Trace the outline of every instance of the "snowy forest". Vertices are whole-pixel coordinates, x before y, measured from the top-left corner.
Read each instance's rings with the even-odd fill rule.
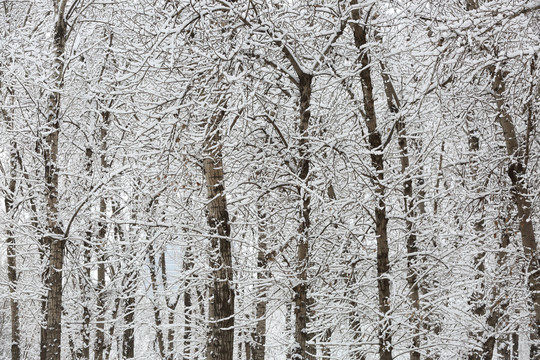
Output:
[[[179,360],[496,360],[540,359],[540,86],[540,0],[0,0],[0,358],[16,360],[106,359]]]

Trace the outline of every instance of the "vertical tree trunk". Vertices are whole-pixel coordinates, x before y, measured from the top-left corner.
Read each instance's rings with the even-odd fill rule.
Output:
[[[206,182],[208,203],[207,210],[207,219],[210,230],[211,253],[210,258],[210,266],[212,270],[212,283],[209,289],[209,332],[207,340],[207,360],[233,360],[234,334],[234,309],[235,293],[232,285],[233,277],[232,266],[231,233],[225,191],[220,125],[225,115],[223,110],[212,116],[207,127],[203,147],[203,168]]]
[[[61,89],[63,88],[64,56],[67,35],[64,13],[67,0],[61,0],[54,3],[55,22],[53,35],[54,43],[53,82],[54,80],[53,90],[48,97],[47,124],[43,131],[45,138],[44,158],[45,170],[46,222],[46,233],[44,237],[45,244],[49,246],[50,251],[49,264],[49,273],[45,283],[48,289],[46,310],[47,316],[46,347],[46,360],[60,360],[61,356],[62,314],[62,271],[64,260],[65,241],[58,218],[58,187],[59,183],[58,166],[58,158],[60,127],[60,109]]]
[[[420,304],[420,295],[418,273],[418,254],[417,237],[415,231],[415,225],[413,220],[417,215],[416,204],[413,195],[413,188],[412,173],[410,168],[409,151],[406,127],[403,117],[399,114],[400,102],[390,77],[386,72],[385,65],[381,61],[381,74],[383,81],[388,106],[391,113],[398,117],[396,120],[396,128],[398,135],[398,143],[400,150],[401,171],[404,176],[403,185],[403,198],[407,232],[408,232],[406,245],[407,253],[407,266],[408,270],[407,279],[410,291],[409,296],[413,310],[410,319],[413,328],[412,347],[410,354],[410,360],[420,360],[420,331],[421,327],[420,320],[422,318]]]
[[[476,269],[475,280],[479,282],[480,288],[474,290],[471,296],[471,302],[473,305],[473,314],[481,318],[486,314],[485,292],[485,286],[484,282],[485,274],[485,270],[484,259],[486,254],[481,245],[481,250],[473,259],[474,268]],[[478,360],[482,359],[487,360],[491,360],[492,350],[490,354],[486,354],[486,346],[489,347],[489,343],[485,343],[481,349],[473,349],[467,358],[470,360]],[[476,130],[472,129],[469,132],[468,144],[469,142],[469,151],[474,154],[478,154],[480,147],[480,140],[476,133]],[[485,232],[485,225],[482,212],[480,215],[481,218],[475,223],[474,232],[473,232],[475,240],[483,237]],[[474,183],[478,177],[478,160],[474,158],[469,161],[471,168],[471,177]],[[477,334],[471,331],[470,335],[478,341],[482,341],[484,337],[484,330]],[[481,209],[485,207],[484,200],[480,198],[479,203]],[[476,184],[472,184],[477,188],[477,192],[481,191],[481,187]],[[494,319],[488,319],[488,328],[491,328],[489,322]],[[490,337],[489,342],[493,342]]]
[[[164,359],[166,357],[165,353],[165,349],[164,336],[162,328],[162,312],[159,306],[158,298],[158,292],[157,265],[155,257],[156,250],[153,246],[149,251],[148,256],[149,256],[150,268],[151,286],[153,297],[154,304],[153,305],[154,319],[156,327],[156,336],[158,343],[158,348],[160,356]]]
[[[183,305],[184,307],[184,319],[183,352],[183,360],[190,360],[191,350],[192,326],[193,307],[190,290],[189,288],[190,284],[187,278],[184,283]],[[186,248],[183,261],[183,272],[189,274],[193,270],[193,265],[191,249],[190,245],[187,245]]]
[[[525,181],[528,160],[527,158],[528,154],[524,152],[525,146],[520,146],[517,136],[515,125],[511,116],[506,110],[504,94],[505,90],[504,76],[502,70],[499,69],[492,72],[493,78],[492,88],[498,112],[498,120],[502,129],[510,162],[507,173],[511,181],[511,192],[517,211],[519,222],[519,228],[525,255],[528,262],[528,287],[531,294],[534,314],[534,329],[533,334],[535,338],[540,338],[540,265],[537,250],[537,246],[532,217],[532,206],[530,194]],[[540,353],[531,354],[531,359],[540,357]]]
[[[308,290],[307,273],[309,258],[309,233],[311,222],[310,218],[311,210],[310,204],[311,198],[309,191],[309,173],[310,169],[309,140],[309,128],[312,85],[313,76],[309,74],[299,73],[299,79],[298,86],[300,93],[300,119],[299,128],[300,136],[298,150],[299,178],[302,183],[297,186],[298,195],[300,200],[300,224],[298,230],[299,237],[297,251],[297,284],[294,288],[295,294],[294,298],[295,308],[295,347],[293,350],[293,359],[298,360],[309,360],[314,359],[315,353],[315,349],[313,345],[307,345],[313,336],[308,330]]]
[[[256,308],[256,328],[252,335],[251,348],[249,352],[249,360],[265,360],[266,329],[267,288],[265,282],[268,277],[267,270],[267,266],[266,251],[267,247],[266,240],[267,225],[266,214],[264,213],[261,205],[257,203],[258,231],[259,234],[257,260],[257,272],[258,288]]]
[[[171,295],[165,295],[165,300],[168,313],[167,316],[167,344],[166,348],[167,352],[166,360],[172,360],[174,356],[174,344],[175,332],[173,328],[174,323],[175,319],[175,310],[179,300],[179,294],[174,301]],[[166,264],[165,253],[163,250],[160,255],[160,264],[162,281],[163,287],[165,292],[168,293],[169,290],[167,276],[167,269]]]
[[[80,357],[83,359],[90,359],[90,347],[91,331],[90,327],[91,319],[90,305],[91,301],[90,294],[90,287],[85,283],[91,281],[91,258],[92,236],[92,224],[90,223],[86,232],[86,238],[83,244],[84,249],[83,252],[83,259],[85,266],[80,281],[83,293],[83,315],[81,335],[82,339],[82,347]],[[93,175],[93,171],[92,167],[93,161],[93,151],[89,143],[86,150],[86,170],[88,178],[91,179]],[[90,185],[88,185],[87,190],[90,191]]]
[[[94,356],[94,360],[105,360],[107,357],[106,353],[105,334],[105,306],[106,302],[105,295],[106,277],[105,260],[105,243],[107,232],[107,199],[102,196],[99,200],[99,215],[100,219],[98,225],[99,230],[97,236],[98,247],[97,256],[98,261],[97,276],[97,312],[98,310],[95,341]],[[101,111],[101,117],[103,122],[101,125],[99,134],[101,143],[100,148],[101,152],[100,159],[101,170],[106,173],[110,170],[111,164],[107,159],[106,152],[108,148],[107,141],[108,128],[110,123],[110,111]]]
[[[13,224],[8,225],[6,244],[7,246],[7,261],[8,281],[10,297],[11,339],[11,356],[12,360],[20,360],[20,334],[19,311],[19,304],[17,298],[17,267],[15,234],[12,228]],[[10,142],[9,175],[9,180],[7,189],[4,194],[4,200],[5,210],[7,217],[12,219],[13,202],[14,200],[17,182],[17,145],[13,138]],[[3,108],[2,113],[7,123],[8,131],[13,131],[13,122],[11,118]]]
[[[127,289],[128,295],[125,300],[124,311],[124,322],[127,328],[123,332],[122,350],[123,358],[128,359],[134,358],[135,341],[134,340],[134,326],[135,304],[135,274],[132,275],[128,275],[128,279],[124,288]]]
[[[373,86],[371,78],[369,52],[364,48],[368,45],[365,28],[360,25],[361,18],[359,10],[356,8],[352,10],[352,26],[355,43],[360,52],[360,59],[362,67],[360,74],[361,83],[363,94],[363,103],[366,116],[365,122],[369,133],[368,138],[371,155],[371,162],[374,169],[373,180],[376,185],[377,205],[374,212],[375,226],[375,231],[377,239],[377,262],[379,309],[380,313],[379,340],[379,354],[380,360],[392,360],[392,347],[391,320],[389,316],[390,309],[389,253],[387,231],[387,224],[388,220],[386,213],[384,178],[384,164],[382,139],[377,127],[373,90]],[[351,6],[358,6],[357,0],[351,0]]]
[[[97,280],[97,311],[98,311],[95,340],[94,357],[95,360],[105,360],[105,311],[106,313],[105,306],[105,268],[104,243],[107,230],[107,226],[105,222],[106,212],[106,203],[104,198],[100,198],[100,219],[99,230],[97,239],[99,243],[99,247],[97,257],[98,257]]]
[[[122,301],[124,302],[123,316],[125,328],[122,337],[122,347],[121,352],[124,359],[129,359],[134,357],[135,344],[134,337],[135,296],[136,284],[138,273],[129,270],[125,272],[122,282],[122,288],[127,294],[126,298]],[[114,235],[118,242],[119,243],[126,243],[126,235],[120,224],[115,224],[114,229]],[[115,301],[115,309],[113,313],[113,320],[117,317],[122,303],[118,297]],[[112,212],[113,216],[119,213],[118,203],[115,200],[112,204]],[[110,327],[109,332],[111,339],[114,332],[114,326]],[[124,248],[123,251],[129,251]]]

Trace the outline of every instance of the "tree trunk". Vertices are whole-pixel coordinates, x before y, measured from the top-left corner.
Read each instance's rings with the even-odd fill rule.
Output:
[[[45,167],[46,223],[46,233],[44,237],[45,244],[49,246],[50,252],[48,277],[45,284],[48,290],[46,310],[47,316],[46,347],[46,360],[60,360],[61,356],[62,316],[62,271],[64,260],[65,241],[58,217],[58,187],[59,183],[58,166],[58,155],[60,124],[60,109],[61,89],[63,88],[64,56],[67,35],[64,15],[66,0],[55,1],[55,16],[56,20],[53,34],[54,46],[53,78],[54,82],[53,89],[48,98],[47,124],[43,131],[45,137],[44,160]]]
[[[538,339],[540,336],[540,265],[537,252],[537,247],[533,224],[532,213],[532,207],[530,194],[525,182],[527,158],[528,154],[524,154],[523,150],[524,146],[520,147],[512,117],[505,109],[505,101],[504,97],[505,87],[503,72],[499,69],[493,73],[493,82],[492,87],[498,112],[498,120],[502,129],[510,162],[507,173],[511,181],[511,194],[518,211],[519,227],[520,232],[525,255],[528,262],[528,287],[531,295],[534,312],[534,334]],[[540,358],[540,354],[531,354],[531,359]]]
[[[366,116],[365,120],[369,135],[368,134],[369,147],[371,151],[371,162],[374,169],[373,180],[376,184],[377,204],[374,212],[375,230],[377,241],[377,256],[378,292],[380,317],[379,336],[379,354],[380,360],[392,360],[392,347],[391,320],[389,316],[390,309],[389,253],[387,231],[387,224],[388,220],[386,213],[384,178],[384,164],[382,139],[377,127],[373,90],[370,69],[370,60],[368,51],[364,48],[368,45],[365,28],[360,25],[361,18],[359,10],[356,8],[352,10],[352,26],[355,43],[360,52],[360,59],[362,67],[360,74],[361,83],[363,94],[363,103]],[[357,0],[351,0],[351,5],[358,6]]]
[[[420,332],[421,326],[420,321],[421,317],[420,296],[418,273],[418,250],[415,224],[413,220],[417,215],[415,200],[413,196],[413,188],[412,173],[410,168],[409,151],[406,127],[403,117],[399,114],[400,102],[390,77],[386,72],[385,65],[381,62],[381,74],[387,99],[388,108],[393,115],[398,117],[396,120],[396,128],[398,135],[398,143],[400,150],[401,171],[404,176],[403,185],[405,221],[408,235],[406,244],[407,254],[407,266],[408,270],[407,279],[410,291],[409,296],[413,309],[410,317],[410,321],[413,328],[412,347],[410,354],[410,360],[420,360]]]
[[[105,257],[103,253],[104,247],[103,243],[105,239],[107,228],[105,221],[106,213],[106,203],[104,198],[100,198],[100,220],[98,236],[97,240],[99,244],[98,254],[97,285],[97,311],[98,311],[95,341],[94,358],[96,360],[105,360],[105,311],[105,280]]]
[[[154,318],[156,329],[156,336],[158,344],[159,353],[162,359],[166,358],[165,351],[164,336],[162,328],[162,313],[160,309],[158,299],[157,266],[155,255],[156,250],[153,246],[149,251],[148,256],[149,256],[150,268],[151,286],[153,297],[153,308]]]
[[[9,291],[10,295],[11,341],[11,356],[12,360],[20,360],[20,334],[19,311],[19,304],[17,298],[17,269],[16,248],[15,235],[12,228],[13,224],[8,225],[6,244],[7,246],[7,264]],[[4,194],[4,201],[6,216],[12,218],[13,203],[17,184],[17,161],[16,157],[17,151],[17,145],[15,141],[11,139],[10,144],[9,173],[9,180],[7,189]],[[7,123],[8,131],[13,131],[13,123],[11,118],[2,108],[2,113]]]
[[[106,261],[104,252],[105,248],[105,243],[107,232],[107,198],[101,197],[99,203],[99,212],[100,220],[98,224],[99,230],[97,236],[98,249],[97,254],[98,263],[97,274],[97,312],[98,310],[94,355],[94,360],[106,360],[105,327],[105,305],[106,301],[105,297],[106,275],[105,263]],[[101,170],[106,173],[110,170],[111,164],[107,159],[106,154],[108,148],[107,139],[108,130],[110,122],[110,112],[106,110],[101,112],[101,116],[103,123],[100,128],[100,139],[101,143],[100,148],[101,152],[100,159]]]
[[[472,294],[470,301],[473,307],[473,314],[481,318],[485,316],[486,312],[486,306],[485,293],[486,287],[484,283],[485,273],[485,269],[484,260],[486,253],[480,243],[481,251],[474,256],[473,263],[475,270],[476,268],[475,280],[479,282],[480,289],[475,289]],[[492,353],[487,357],[486,349],[490,347],[492,341],[494,346],[494,338],[489,337],[483,345],[481,349],[473,349],[467,358],[470,360],[491,359]],[[479,205],[480,209],[480,218],[475,224],[473,233],[475,240],[483,237],[485,232],[485,225],[482,212],[485,206],[484,201],[480,196]],[[478,154],[480,147],[480,139],[475,129],[470,129],[468,137],[469,150],[471,153]],[[473,157],[469,161],[471,168],[471,178],[474,183],[478,178],[478,159]],[[471,331],[469,335],[479,341],[484,338],[484,331],[477,333]],[[482,188],[475,183],[472,184],[477,190],[477,192],[481,192]],[[489,322],[494,320],[488,317],[488,330],[490,327]]]
[[[174,302],[171,295],[165,295],[165,299],[166,305],[168,311],[167,320],[168,321],[167,326],[168,326],[167,333],[167,353],[166,360],[172,360],[174,355],[174,337],[175,333],[173,329],[175,317],[175,311],[179,298],[179,294]],[[160,264],[162,281],[163,287],[165,292],[168,293],[169,289],[168,285],[165,253],[163,250],[160,255]]]
[[[128,292],[128,296],[125,301],[124,312],[124,323],[127,328],[123,331],[122,352],[124,359],[129,359],[134,358],[134,350],[135,346],[134,335],[134,326],[135,304],[135,299],[134,295],[135,291],[135,280],[132,278],[136,275],[129,276],[126,287]]]
[[[295,293],[294,297],[295,309],[295,347],[293,350],[293,358],[296,360],[309,360],[314,359],[315,353],[315,349],[313,345],[307,345],[313,336],[308,330],[309,317],[308,316],[308,292],[307,273],[309,258],[309,240],[310,220],[311,206],[310,208],[311,197],[308,190],[309,186],[309,178],[310,164],[308,143],[309,135],[308,131],[311,112],[310,113],[312,85],[312,75],[301,73],[299,76],[299,81],[298,85],[300,92],[300,121],[299,128],[300,136],[298,152],[299,174],[299,178],[302,184],[298,185],[297,189],[301,204],[299,217],[301,221],[298,230],[299,237],[297,251],[297,284],[293,289]]]
[[[203,147],[203,168],[206,182],[208,203],[207,208],[207,219],[210,230],[211,253],[210,258],[210,266],[212,270],[212,283],[209,289],[209,332],[207,340],[207,360],[233,360],[234,334],[234,308],[235,294],[232,284],[233,279],[231,242],[230,235],[231,231],[229,221],[225,191],[220,125],[225,115],[223,110],[211,117],[206,132]]]
[[[261,205],[257,204],[258,229],[259,235],[257,261],[257,270],[258,290],[256,308],[256,327],[252,337],[251,348],[249,352],[250,358],[246,360],[265,360],[266,329],[267,288],[266,283],[265,283],[268,277],[267,270],[267,263],[266,252],[267,248],[266,239],[267,225],[266,214],[264,213]]]
[[[84,264],[83,273],[80,277],[80,285],[83,292],[83,314],[81,334],[82,342],[82,348],[80,352],[80,357],[83,359],[90,359],[90,345],[91,331],[90,327],[91,321],[90,302],[92,301],[89,294],[91,291],[90,286],[87,285],[91,278],[91,256],[92,238],[93,234],[92,229],[92,223],[90,223],[86,232],[86,239],[83,244],[83,258]],[[89,179],[91,179],[93,175],[93,151],[89,143],[86,150],[86,172]],[[89,183],[86,190],[91,192],[91,187]]]
[[[184,283],[183,305],[184,307],[184,319],[183,352],[183,360],[190,360],[191,350],[192,326],[193,307],[190,290],[189,288],[190,284],[187,278]],[[193,267],[193,263],[192,258],[191,249],[190,245],[187,245],[186,248],[183,261],[183,269],[184,273],[188,274],[192,272]]]

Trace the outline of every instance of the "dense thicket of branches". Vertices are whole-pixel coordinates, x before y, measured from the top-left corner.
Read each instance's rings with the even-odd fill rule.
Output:
[[[382,0],[363,2],[355,0],[115,0],[104,2],[91,0],[7,1],[0,2],[0,157],[1,242],[0,357],[15,359],[181,359],[185,360],[440,359],[540,359],[540,258],[538,253],[540,198],[540,2],[536,0]]]

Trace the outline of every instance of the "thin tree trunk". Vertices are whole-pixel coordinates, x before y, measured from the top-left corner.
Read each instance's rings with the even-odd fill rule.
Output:
[[[94,357],[95,360],[105,360],[105,319],[105,287],[106,285],[105,280],[105,265],[104,244],[107,228],[105,221],[106,213],[106,203],[104,198],[100,198],[100,218],[99,230],[97,238],[100,247],[97,256],[98,260],[97,279],[97,308],[98,314],[97,318]]]
[[[148,253],[150,265],[151,288],[153,294],[154,302],[153,307],[154,319],[156,327],[156,336],[158,343],[158,347],[161,358],[165,359],[165,352],[164,335],[162,329],[162,313],[159,307],[158,299],[157,298],[158,294],[157,271],[157,266],[155,256],[155,249],[151,248]]]
[[[54,89],[50,94],[48,100],[47,126],[43,130],[45,138],[44,159],[45,168],[46,220],[46,233],[43,241],[48,245],[50,250],[48,277],[45,284],[48,289],[46,311],[47,316],[46,347],[46,360],[61,360],[62,314],[62,272],[64,261],[64,254],[65,242],[58,218],[58,187],[59,183],[58,166],[58,156],[60,125],[60,108],[61,90],[63,86],[64,60],[65,45],[67,38],[64,13],[67,0],[61,0],[54,3],[56,20],[53,33],[54,45],[54,58],[53,69]]]
[[[106,273],[105,264],[106,260],[104,252],[105,248],[105,243],[107,232],[107,226],[106,222],[107,214],[107,198],[101,197],[99,203],[99,214],[100,218],[98,226],[99,229],[97,237],[98,246],[97,257],[98,261],[97,276],[97,312],[98,310],[95,343],[94,356],[94,360],[106,360],[105,328],[105,302]],[[100,159],[101,170],[106,173],[110,170],[111,162],[107,160],[106,153],[108,148],[107,139],[108,129],[110,122],[110,112],[106,110],[101,112],[101,116],[103,123],[100,128],[100,139],[101,143],[100,148],[101,152]]]
[[[114,309],[112,313],[111,320],[111,324],[108,329],[108,334],[110,339],[114,339],[115,325],[117,318],[118,320],[119,309],[120,311],[121,299],[117,297],[114,301]],[[103,353],[103,355],[105,359],[109,359],[109,354],[111,353],[111,349],[114,342],[110,341],[104,346]]]
[[[11,354],[12,360],[20,360],[20,334],[19,311],[19,304],[17,298],[17,269],[16,248],[15,235],[13,231],[13,224],[8,225],[6,244],[7,244],[7,262],[8,280],[10,297],[11,331]],[[9,179],[7,190],[4,194],[4,199],[5,211],[8,218],[13,219],[12,213],[17,181],[17,161],[16,157],[17,151],[17,143],[12,139],[10,142]],[[13,131],[13,122],[11,118],[3,108],[2,110],[3,115],[7,123],[8,131]]]
[[[89,308],[91,300],[89,294],[90,290],[88,285],[85,284],[91,282],[91,268],[90,264],[91,260],[92,234],[92,224],[88,224],[89,227],[86,232],[86,240],[82,247],[84,247],[83,254],[83,260],[85,265],[83,273],[83,278],[80,282],[83,293],[83,321],[81,333],[82,340],[81,359],[90,359],[90,345],[91,331],[90,327],[91,321],[91,313]],[[86,170],[88,178],[92,178],[93,172],[92,168],[93,160],[93,151],[89,143],[86,150]],[[88,186],[88,190],[90,190],[90,186]]]
[[[135,278],[136,274],[128,276],[127,285],[123,288],[127,289],[128,295],[125,301],[124,312],[124,322],[127,328],[123,331],[122,354],[125,359],[129,359],[134,358],[134,350],[135,346],[134,335],[134,326],[135,304]]]
[[[525,255],[528,262],[528,287],[531,294],[534,312],[534,329],[533,333],[536,338],[540,338],[540,264],[538,259],[536,238],[535,236],[532,215],[532,207],[530,194],[525,182],[527,158],[528,154],[524,153],[525,146],[520,146],[518,140],[516,130],[511,116],[505,109],[505,97],[504,99],[505,86],[503,73],[500,68],[493,73],[493,82],[492,87],[498,112],[498,120],[502,129],[510,162],[507,172],[512,184],[510,191],[517,209],[517,213],[519,221],[519,228]],[[531,359],[540,358],[540,353],[531,354]]]
[[[473,313],[478,317],[483,318],[486,312],[486,305],[484,297],[485,293],[485,286],[484,282],[485,274],[485,270],[484,259],[486,255],[485,251],[480,251],[473,259],[474,268],[476,269],[475,280],[480,283],[480,289],[475,289],[472,294],[470,300],[473,305]],[[480,140],[475,130],[470,130],[468,141],[469,145],[469,150],[471,153],[478,154],[480,147]],[[482,346],[482,349],[473,349],[467,358],[470,360],[491,359],[492,351],[488,359],[484,357],[488,355],[485,351],[487,347],[491,347],[487,343]],[[475,223],[474,232],[475,239],[483,238],[485,231],[485,226],[483,218],[483,214],[480,213],[480,219]],[[478,178],[478,160],[473,158],[469,161],[471,168],[471,178],[474,183]],[[484,332],[482,331],[479,333],[472,333],[470,335],[478,341],[484,338]],[[479,204],[480,208],[484,209],[484,200],[480,197]],[[472,184],[477,188],[477,192],[481,192],[481,187],[476,184]],[[491,327],[489,323],[494,320],[488,318],[488,329]],[[491,342],[493,340],[487,339]]]
[[[266,241],[267,223],[266,214],[264,213],[261,205],[257,203],[258,231],[259,234],[257,260],[257,276],[258,284],[256,310],[256,328],[252,335],[252,341],[250,346],[249,357],[247,360],[265,360],[266,329],[267,288],[266,283],[265,283],[268,277],[267,270],[267,260],[266,255],[267,245]]]
[[[361,18],[359,10],[355,8],[351,12],[353,21],[351,24],[356,47],[359,49],[362,68],[360,75],[363,94],[364,111],[366,115],[365,123],[368,129],[368,139],[371,152],[371,161],[374,169],[373,180],[376,184],[377,204],[374,211],[375,229],[377,244],[377,277],[380,316],[379,337],[379,354],[380,360],[392,360],[392,345],[391,320],[389,316],[390,306],[389,253],[387,231],[387,225],[388,219],[386,213],[384,178],[384,164],[382,139],[377,127],[373,90],[370,69],[370,61],[368,51],[364,48],[368,45],[365,28],[360,25]],[[358,6],[357,0],[351,0],[351,5]]]
[[[487,320],[488,329],[492,330],[487,338],[484,336],[485,339],[482,346],[482,360],[491,360],[493,357],[497,340],[501,340],[501,338],[497,339],[494,331],[499,323],[508,321],[504,315],[505,312],[509,304],[507,299],[502,298],[501,294],[506,288],[505,284],[499,284],[494,287],[492,296],[491,296],[493,304],[489,309],[489,314]],[[497,265],[499,270],[504,270],[507,262],[506,249],[510,243],[511,231],[506,225],[502,232],[500,249],[497,255]],[[506,346],[498,346],[498,352],[505,360],[510,360],[511,350],[509,344],[498,344]]]
[[[410,168],[409,151],[406,127],[403,117],[399,114],[400,102],[390,77],[386,72],[385,65],[381,62],[381,74],[383,81],[388,106],[391,113],[397,116],[396,122],[396,129],[398,133],[398,143],[400,150],[401,171],[404,176],[403,185],[405,221],[408,235],[406,244],[407,254],[407,266],[408,270],[407,279],[410,291],[409,296],[413,309],[410,321],[413,327],[412,348],[410,355],[410,360],[420,360],[420,352],[417,350],[421,347],[420,338],[420,333],[421,325],[419,320],[421,317],[419,281],[418,276],[418,254],[417,237],[415,231],[415,225],[412,219],[416,219],[417,215],[416,206],[413,195],[413,188],[412,173]]]
[[[12,360],[20,360],[20,335],[19,304],[17,298],[17,269],[16,246],[15,235],[13,229],[14,224],[9,224],[8,226],[6,243],[7,247],[7,260],[8,282],[10,297],[11,344],[11,354]],[[10,113],[5,108],[0,108],[0,112],[5,120],[8,133],[11,132],[9,161],[9,180],[7,185],[7,189],[4,193],[4,200],[5,212],[8,219],[13,220],[13,204],[17,183],[17,158],[18,154],[17,143],[14,139],[14,123]],[[14,89],[8,86],[7,91],[10,96],[14,98]],[[9,12],[5,6],[5,15],[8,16]],[[2,80],[0,77],[0,89],[2,85]]]
[[[39,243],[40,245],[38,249],[41,264],[46,264],[46,249],[45,238],[40,231],[37,206],[33,196],[30,196],[29,200],[31,212],[31,228],[35,230],[39,238]],[[42,321],[40,321],[40,346],[39,350],[40,354],[40,360],[46,360],[46,351],[47,347],[46,338],[46,326],[44,326]],[[28,172],[25,170],[20,152],[16,148],[15,157],[19,167],[26,182],[29,186],[30,194],[32,191],[32,187],[30,184],[30,178]],[[47,292],[41,296],[41,313],[44,319],[46,325],[47,317],[46,318],[47,310]],[[48,266],[41,275],[42,284],[46,284],[45,278],[47,280]],[[40,139],[38,139],[35,147],[39,147]]]
[[[174,341],[175,333],[173,329],[174,322],[175,318],[175,310],[179,300],[180,295],[178,295],[174,301],[172,299],[170,295],[165,295],[165,300],[168,312],[167,319],[167,327],[168,325],[167,334],[167,353],[166,360],[172,360],[174,355]],[[160,255],[160,263],[162,282],[164,290],[166,293],[170,290],[168,286],[165,252],[162,251]]]
[[[295,293],[294,297],[295,309],[295,347],[293,350],[293,358],[299,360],[309,360],[314,359],[315,353],[315,349],[313,345],[307,345],[313,336],[308,330],[309,317],[308,314],[308,290],[307,273],[309,258],[309,232],[311,224],[310,214],[311,214],[309,186],[310,158],[308,144],[309,146],[309,128],[312,85],[313,76],[305,73],[299,73],[299,79],[298,86],[300,93],[300,122],[299,127],[300,137],[298,150],[299,170],[299,179],[303,183],[297,186],[298,195],[300,199],[300,224],[298,230],[299,236],[297,250],[297,279],[298,283],[293,289]]]
[[[205,136],[203,147],[204,156],[203,161],[203,168],[206,182],[208,203],[207,208],[207,219],[210,230],[211,253],[210,258],[210,266],[212,270],[212,283],[209,289],[209,332],[207,340],[207,360],[233,360],[234,332],[234,307],[235,295],[232,283],[233,279],[231,241],[230,236],[231,232],[225,190],[220,126],[225,114],[223,110],[211,117]]]
[[[190,290],[189,288],[190,286],[189,280],[186,279],[184,283],[184,291],[183,298],[184,314],[183,357],[184,360],[190,360],[191,350],[192,326],[193,307]],[[190,245],[187,245],[186,248],[183,261],[183,267],[184,273],[188,274],[192,272],[193,266],[192,256],[191,249]]]

